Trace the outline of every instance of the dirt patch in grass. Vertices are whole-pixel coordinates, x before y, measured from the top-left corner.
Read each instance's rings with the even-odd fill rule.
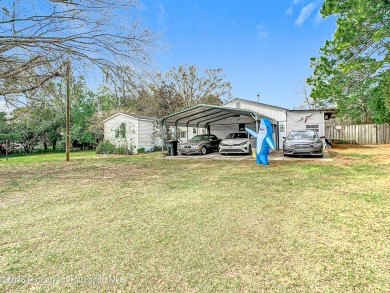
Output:
[[[342,144],[341,144],[337,144],[330,149],[331,156],[340,160],[344,163],[350,164],[351,162],[355,162],[360,161],[376,163],[388,165],[390,164],[390,144],[385,144],[373,146],[369,145]]]

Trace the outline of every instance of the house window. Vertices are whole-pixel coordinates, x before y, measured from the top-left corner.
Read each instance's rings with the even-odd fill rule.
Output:
[[[196,134],[197,132],[197,130],[194,126],[193,130],[193,134]]]
[[[126,127],[125,123],[122,123],[118,129],[116,130],[115,131],[115,138],[126,138]]]
[[[180,138],[186,138],[187,136],[187,131],[180,131]]]

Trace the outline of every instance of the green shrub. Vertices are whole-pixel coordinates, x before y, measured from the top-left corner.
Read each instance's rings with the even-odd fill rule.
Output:
[[[22,156],[30,154],[34,154],[31,152],[32,153],[28,153],[23,149],[15,149],[8,152],[10,153],[8,155]]]
[[[31,152],[28,152],[24,149],[13,149],[9,150],[8,156],[12,157],[13,156],[17,157],[22,156],[34,155],[41,154],[60,153],[64,153],[65,151],[66,150],[62,148],[58,148],[54,150],[51,148],[46,149],[42,148],[39,148],[31,150]],[[0,154],[0,156],[5,156],[5,149],[1,149]],[[81,150],[77,148],[73,148],[72,147],[71,152],[76,152]]]
[[[137,149],[137,153],[141,154],[139,153],[145,153],[146,151],[144,147],[141,147]]]
[[[117,146],[114,153],[117,154],[127,155],[128,154],[132,154],[132,150],[129,150],[127,146],[119,146],[118,148]]]
[[[108,141],[103,141],[99,143],[96,148],[96,153],[99,154],[112,154],[116,153],[116,149],[117,149],[115,145]]]
[[[152,149],[153,153],[154,152],[162,151],[162,147],[157,145],[154,145]]]
[[[125,155],[132,154],[133,152],[133,146],[124,144],[123,145],[117,146],[112,143],[108,141],[103,141],[98,144],[96,148],[96,153],[99,154],[120,154]]]

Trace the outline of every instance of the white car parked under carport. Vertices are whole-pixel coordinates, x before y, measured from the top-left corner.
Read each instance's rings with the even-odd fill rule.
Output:
[[[237,154],[251,154],[252,152],[252,148],[249,136],[250,135],[246,132],[239,132],[235,133],[230,133],[227,137],[222,140],[219,146],[219,153],[224,154],[228,154],[232,153]]]

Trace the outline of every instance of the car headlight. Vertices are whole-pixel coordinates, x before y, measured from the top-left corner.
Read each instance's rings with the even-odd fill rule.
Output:
[[[323,145],[322,141],[320,142],[315,142],[314,145],[318,147]]]
[[[286,142],[285,145],[285,146],[290,147],[294,146],[292,145],[294,144]]]
[[[245,142],[240,143],[239,145],[242,146],[247,144],[246,140]]]

